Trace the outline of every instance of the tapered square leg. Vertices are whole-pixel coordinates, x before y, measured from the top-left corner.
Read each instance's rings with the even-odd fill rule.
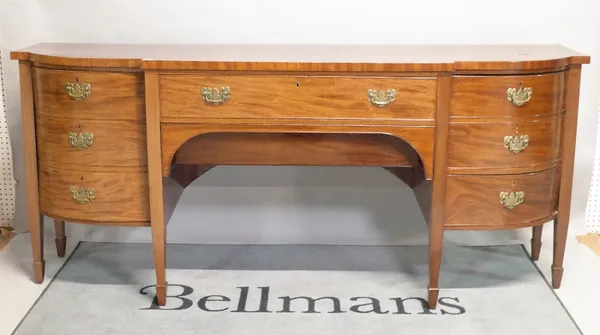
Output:
[[[434,229],[430,237],[429,266],[429,274],[428,297],[428,303],[430,309],[436,309],[437,303],[439,292],[439,279],[441,263],[443,242],[443,229]]]
[[[156,285],[156,296],[157,304],[160,306],[165,306],[166,304],[167,287],[165,282],[165,284],[163,285]]]
[[[33,261],[33,275],[35,283],[42,283],[44,279],[45,265],[43,254],[43,217],[40,212],[38,186],[37,151],[36,141],[35,114],[33,98],[32,67],[30,62],[20,60],[19,63],[19,69],[21,100],[21,106],[23,149],[25,177],[25,190],[27,209],[27,218],[31,242]]]
[[[54,221],[55,231],[55,244],[57,252],[58,257],[64,257],[66,249],[66,242],[67,238],[65,232],[65,223],[64,221],[55,219]]]
[[[552,287],[556,289],[560,288],[562,282],[563,272],[564,271],[563,264],[566,242],[568,223],[568,218],[558,215],[554,221],[554,238],[553,259],[553,263],[551,267],[552,279]]]
[[[43,260],[39,261],[35,261],[33,262],[33,266],[34,282],[39,284],[43,283],[45,274],[45,262],[46,261]]]
[[[442,256],[445,216],[446,196],[447,170],[447,142],[449,121],[448,116],[450,101],[450,96],[452,79],[448,76],[442,76],[438,78],[436,124],[435,153],[435,163],[433,171],[433,175],[431,199],[431,205],[429,219],[429,272],[428,303],[430,309],[436,309],[439,291],[439,279]]]
[[[556,289],[560,288],[563,276],[563,263],[568,229],[570,216],[572,192],[572,186],[574,167],[578,110],[581,73],[581,65],[570,67],[567,73],[566,85],[567,90],[565,99],[567,112],[564,122],[562,161],[558,203],[558,212],[554,220],[553,264],[551,268],[552,276],[552,286]]]
[[[164,306],[166,303],[167,288],[166,275],[166,252],[165,248],[166,240],[165,228],[164,224],[160,223],[164,221],[159,219],[157,220],[153,220],[152,225],[152,236],[156,277],[156,298],[159,306]]]
[[[531,259],[535,261],[539,259],[542,243],[541,241],[543,229],[543,225],[538,225],[540,226],[534,226],[532,229],[531,250]]]
[[[45,261],[43,255],[43,218],[36,209],[35,211],[28,210],[35,213],[28,213],[29,220],[30,240],[31,240],[33,261],[33,276],[34,282],[39,283],[43,283],[44,279],[45,271]]]
[[[430,309],[434,309],[437,307],[437,303],[439,294],[439,288],[433,288],[429,287],[428,290],[428,304]]]
[[[152,242],[156,275],[156,297],[158,305],[163,306],[166,304],[166,292],[167,288],[166,275],[166,224],[164,207],[163,180],[161,168],[161,138],[159,104],[158,77],[158,72],[145,72],[146,116],[148,170],[149,186],[150,221],[152,236]]]

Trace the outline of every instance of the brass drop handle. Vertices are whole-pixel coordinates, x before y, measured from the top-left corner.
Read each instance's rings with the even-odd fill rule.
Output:
[[[370,88],[367,92],[368,101],[377,107],[384,107],[390,104],[394,101],[396,96],[396,92],[393,88],[386,91],[381,90],[379,91]]]
[[[69,82],[65,83],[65,87],[67,95],[77,101],[80,101],[87,97],[91,92],[91,83],[80,83],[77,77],[76,77],[74,82]]]
[[[93,144],[94,136],[92,133],[70,132],[68,134],[68,144],[80,151],[85,149],[92,145]]]
[[[71,185],[70,188],[70,192],[73,199],[73,200],[79,204],[86,204],[92,201],[95,197],[95,189],[93,188],[88,188]]]
[[[529,141],[529,136],[527,135],[520,135],[516,136],[505,136],[504,139],[504,147],[509,151],[513,153],[518,153],[525,149],[528,145]]]
[[[508,101],[512,102],[515,106],[519,107],[529,102],[532,96],[533,90],[531,87],[523,87],[522,83],[520,83],[518,88],[509,88],[507,91],[507,97]]]
[[[523,203],[524,199],[524,192],[522,191],[519,191],[515,192],[500,192],[499,196],[500,200],[500,202],[504,207],[508,209],[512,209]]]
[[[230,87],[213,88],[204,87],[202,90],[202,96],[204,100],[207,104],[219,105],[224,103],[225,101],[229,99],[230,93]]]

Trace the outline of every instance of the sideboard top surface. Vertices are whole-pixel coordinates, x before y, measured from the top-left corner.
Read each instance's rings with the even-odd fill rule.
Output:
[[[40,43],[24,49],[11,52],[11,59],[26,60],[42,64],[65,66],[138,68],[161,70],[220,70],[243,71],[285,71],[374,72],[432,71],[449,72],[475,71],[530,70],[551,70],[575,64],[586,64],[590,62],[590,57],[559,45],[202,45],[180,44],[106,44],[81,43]]]

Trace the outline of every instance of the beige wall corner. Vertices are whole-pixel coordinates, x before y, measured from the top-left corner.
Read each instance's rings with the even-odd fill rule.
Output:
[[[4,248],[12,238],[16,235],[13,231],[13,228],[9,227],[0,227],[0,250],[1,252]]]
[[[600,233],[594,232],[585,235],[581,235],[576,237],[578,243],[583,244],[592,250],[596,255],[600,256]]]

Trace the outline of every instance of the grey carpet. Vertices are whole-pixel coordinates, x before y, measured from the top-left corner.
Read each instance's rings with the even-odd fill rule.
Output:
[[[422,246],[377,247],[355,246],[249,246],[169,245],[167,251],[169,294],[182,296],[169,298],[165,308],[153,304],[154,288],[153,252],[150,244],[82,243],[14,333],[18,335],[33,334],[89,335],[112,334],[197,334],[226,335],[249,334],[306,335],[399,334],[572,335],[581,334],[521,246],[467,247],[449,247],[444,249],[439,308],[431,311],[423,308],[427,282],[428,250]]]

